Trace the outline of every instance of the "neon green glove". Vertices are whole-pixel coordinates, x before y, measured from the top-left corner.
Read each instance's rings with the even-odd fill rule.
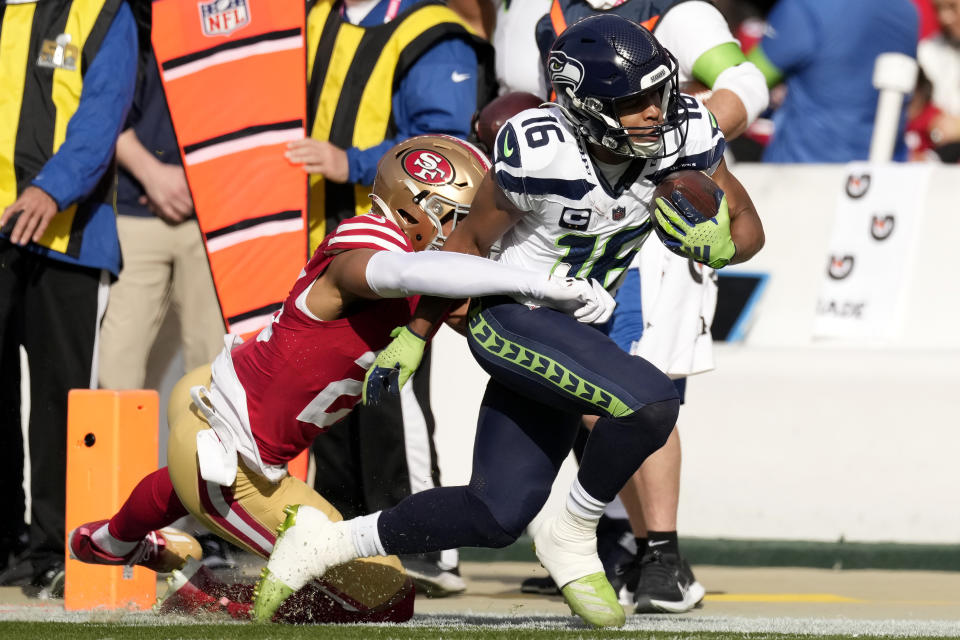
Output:
[[[679,191],[674,191],[669,200],[663,197],[657,198],[654,213],[657,223],[655,227],[658,236],[667,248],[677,254],[705,264],[715,269],[719,269],[728,264],[735,254],[736,248],[730,233],[730,220],[727,201],[724,192],[718,189],[715,194],[718,210],[716,216],[709,218],[696,209]]]
[[[404,326],[395,328],[390,334],[393,339],[378,355],[365,376],[362,395],[362,404],[372,406],[378,405],[383,401],[382,391],[397,395],[410,377],[420,365],[426,344],[426,340]]]

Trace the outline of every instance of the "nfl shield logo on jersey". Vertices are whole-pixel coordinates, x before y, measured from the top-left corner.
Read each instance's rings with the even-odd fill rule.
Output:
[[[626,208],[622,206],[618,206],[613,209],[612,214],[612,219],[615,221],[619,221],[624,219],[626,212]]]
[[[250,23],[250,13],[247,0],[213,0],[209,2],[200,2],[198,6],[200,11],[202,29],[204,36],[226,36]]]

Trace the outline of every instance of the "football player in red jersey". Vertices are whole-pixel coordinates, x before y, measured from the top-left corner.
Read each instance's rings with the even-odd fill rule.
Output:
[[[255,339],[244,342],[228,334],[225,348],[212,364],[188,373],[173,389],[168,412],[170,427],[167,466],[145,477],[114,517],[82,525],[69,534],[70,555],[82,561],[99,564],[136,564],[174,573],[172,584],[178,589],[165,608],[227,610],[240,618],[247,614],[252,590],[224,585],[193,562],[194,573],[178,571],[200,549],[192,537],[164,528],[189,512],[216,534],[264,558],[270,555],[287,504],[309,504],[336,521],[341,515],[308,485],[286,473],[286,464],[308,446],[316,435],[349,413],[360,399],[364,375],[377,353],[390,343],[392,329],[408,324],[420,294],[456,298],[496,294],[510,295],[529,304],[550,306],[568,311],[584,322],[604,321],[612,313],[613,299],[593,281],[552,277],[463,254],[420,250],[438,246],[465,214],[490,162],[470,144],[441,134],[414,137],[394,147],[381,160],[371,196],[376,211],[347,220],[324,240],[293,286],[283,306]],[[303,588],[293,604],[280,610],[276,619],[299,621],[403,621],[412,615],[413,591],[396,556],[354,561]]]

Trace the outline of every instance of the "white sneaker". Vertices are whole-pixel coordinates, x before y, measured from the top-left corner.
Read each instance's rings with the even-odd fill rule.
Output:
[[[544,521],[534,535],[535,550],[539,560],[555,580],[572,611],[589,623],[597,627],[622,626],[625,621],[624,611],[618,600],[617,595],[607,579],[597,552],[596,523],[577,516],[565,508],[561,513]]]
[[[312,579],[320,577],[330,569],[357,557],[349,530],[344,522],[333,523],[321,510],[305,505],[293,505],[285,508],[286,518],[279,528],[273,551],[254,589],[253,608],[254,620],[269,621],[285,600]]]
[[[413,580],[419,594],[423,594],[430,598],[446,597],[464,592],[466,588],[466,583],[460,575],[457,567],[450,569],[445,568],[442,563],[432,558],[430,554],[417,554],[419,555],[401,557],[401,562],[408,576]]]

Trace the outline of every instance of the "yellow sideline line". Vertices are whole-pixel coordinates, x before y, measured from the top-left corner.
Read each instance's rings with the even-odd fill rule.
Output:
[[[853,598],[827,593],[812,593],[748,594],[709,594],[705,596],[705,601],[718,602],[767,602],[788,603],[792,602],[801,603],[864,603],[869,601],[863,599]]]

